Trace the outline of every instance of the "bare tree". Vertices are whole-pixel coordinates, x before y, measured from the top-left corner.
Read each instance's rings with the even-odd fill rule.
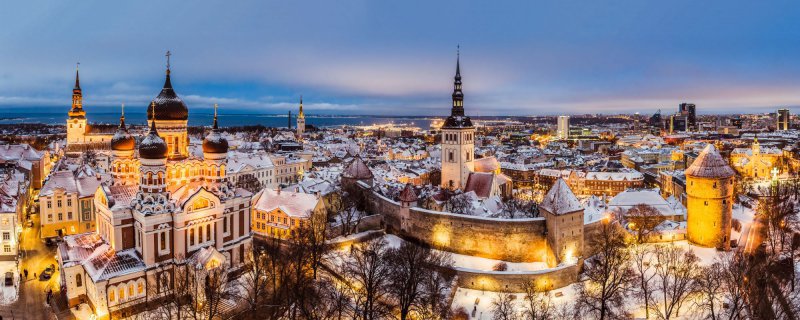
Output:
[[[391,307],[387,302],[389,291],[390,279],[392,271],[388,262],[385,258],[387,250],[385,240],[379,239],[357,246],[352,247],[352,255],[344,267],[345,278],[350,281],[353,288],[353,302],[355,306],[358,319],[365,320],[376,320],[389,316]]]
[[[263,184],[252,174],[247,174],[240,176],[237,180],[235,185],[237,188],[241,188],[255,194],[256,193],[263,189]]]
[[[349,235],[356,232],[358,226],[361,220],[365,215],[365,200],[362,193],[358,192],[339,191],[331,198],[330,205],[328,208],[329,216],[333,217],[340,229],[340,234],[344,236]]]
[[[680,308],[695,288],[695,282],[698,270],[698,257],[689,251],[673,245],[657,245],[654,251],[656,282],[656,286],[661,297],[660,303],[655,310],[660,319],[669,319],[675,316],[679,316]]]
[[[421,313],[429,313],[423,310],[426,295],[437,295],[441,293],[436,290],[442,289],[440,285],[432,280],[437,278],[437,269],[441,268],[447,259],[444,255],[434,252],[427,246],[403,242],[399,248],[388,250],[386,256],[392,270],[389,282],[389,291],[393,298],[397,302],[401,320],[407,319],[412,312]]]
[[[704,267],[696,274],[696,287],[699,294],[699,298],[697,302],[698,306],[703,310],[708,312],[708,318],[712,320],[722,319],[721,306],[724,302],[724,293],[723,288],[724,282],[723,278],[725,272],[718,261],[710,266]]]
[[[627,210],[625,214],[626,219],[630,222],[628,227],[635,235],[637,243],[644,243],[647,239],[655,230],[655,228],[665,219],[655,207],[645,204],[638,204]]]
[[[462,214],[470,214],[472,207],[472,203],[470,199],[466,194],[462,193],[456,193],[448,197],[445,203],[445,210],[453,213]]]
[[[653,283],[653,278],[655,277],[655,273],[653,270],[653,265],[652,250],[646,245],[641,243],[637,243],[632,245],[630,250],[632,258],[632,263],[636,273],[636,283],[637,287],[636,292],[636,296],[643,302],[645,311],[645,317],[649,319],[650,315],[651,304],[653,299],[653,292],[655,289]]]
[[[253,252],[247,255],[243,273],[239,281],[241,288],[238,298],[247,303],[249,316],[255,318],[260,312],[263,307],[269,284],[267,274],[267,259],[266,254],[262,251],[257,252]]]
[[[630,257],[627,250],[623,232],[615,221],[603,220],[600,232],[596,236],[596,242],[597,254],[587,259],[584,268],[584,274],[587,280],[578,284],[579,304],[582,309],[592,314],[599,319],[613,318],[624,314],[624,298],[635,278],[635,273],[631,266]]]
[[[728,307],[723,309],[723,314],[730,320],[746,319],[747,306],[746,293],[746,286],[748,270],[748,264],[742,253],[738,253],[731,255],[725,255],[718,259],[715,263],[721,271],[722,291],[723,298]]]
[[[498,293],[497,297],[492,301],[492,305],[491,310],[493,314],[493,320],[514,320],[518,319],[515,300],[516,296],[508,292],[503,291]]]
[[[522,288],[525,295],[523,302],[524,305],[523,310],[523,318],[527,320],[547,320],[552,319],[554,315],[555,307],[552,302],[549,292],[544,292],[538,289],[533,281],[523,282]]]

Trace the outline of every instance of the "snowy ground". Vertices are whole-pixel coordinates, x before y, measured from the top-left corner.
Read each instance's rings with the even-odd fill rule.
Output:
[[[0,288],[2,288],[0,291],[0,305],[10,304],[16,301],[18,297],[18,291],[20,278],[18,269],[15,261],[0,261]],[[6,272],[11,272],[13,275],[13,286],[5,286],[5,276]]]
[[[458,288],[453,298],[452,309],[455,310],[462,308],[470,315],[469,319],[484,320],[491,320],[493,315],[492,311],[493,303],[497,298],[499,293],[495,292],[477,290],[462,288]],[[566,305],[571,308],[578,297],[575,284],[563,288],[550,291],[552,303],[558,308]],[[518,303],[517,308],[520,311],[524,309],[523,302],[526,294],[520,293],[512,293],[515,297],[514,301]]]
[[[85,303],[81,303],[83,304],[78,305],[78,310],[75,309],[77,308],[70,308],[70,310],[75,319],[95,319],[96,317],[92,311],[89,305]]]
[[[454,263],[454,267],[464,269],[483,271],[492,271],[494,266],[500,263],[506,263],[508,272],[533,271],[548,269],[547,263],[543,262],[518,263],[508,262],[500,260],[490,259],[452,253],[450,253]],[[400,246],[404,240],[394,235],[386,235],[384,238],[389,246],[395,248]]]

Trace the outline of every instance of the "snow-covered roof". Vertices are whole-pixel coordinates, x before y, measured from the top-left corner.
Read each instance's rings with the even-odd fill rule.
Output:
[[[315,195],[299,192],[279,191],[268,189],[264,189],[259,195],[255,205],[255,209],[267,212],[279,209],[283,212],[292,217],[301,218],[309,218],[312,212],[317,206],[318,202],[322,200]]]
[[[735,174],[733,170],[718,152],[713,144],[708,144],[685,172],[687,176],[710,178],[727,178],[731,177]]]
[[[580,202],[563,179],[559,178],[545,196],[540,205],[540,208],[544,209],[553,214],[558,215],[584,210]]]

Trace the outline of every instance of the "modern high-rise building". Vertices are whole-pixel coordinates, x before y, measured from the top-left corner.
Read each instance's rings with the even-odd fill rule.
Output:
[[[789,109],[781,109],[777,110],[777,130],[782,131],[788,130],[790,126],[790,114]]]
[[[559,116],[557,122],[557,137],[560,139],[568,139],[569,137],[569,121],[570,117],[568,116]]]
[[[696,105],[689,103],[681,103],[679,106],[679,114],[685,116],[686,116],[686,122],[687,130],[697,130],[696,115]]]

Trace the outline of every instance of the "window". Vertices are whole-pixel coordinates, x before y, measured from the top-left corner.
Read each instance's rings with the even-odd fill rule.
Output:
[[[68,212],[67,214],[68,220],[72,220],[73,218],[72,212]]]
[[[195,232],[194,228],[190,229],[189,230],[189,238],[190,246],[193,246],[195,242]]]
[[[77,287],[81,287],[82,285],[82,278],[81,274],[76,274],[75,281]]]
[[[707,206],[708,206],[708,201],[704,201],[704,205]]]
[[[211,239],[211,232],[210,225],[206,225],[206,241],[210,241]]]
[[[67,199],[67,206],[70,207],[72,206],[72,199]]]
[[[58,220],[61,221],[63,220],[63,213],[58,213]]]
[[[47,208],[50,209],[52,208],[52,201],[47,201]]]
[[[115,297],[116,298],[115,294],[116,290],[112,287],[110,288],[109,289],[109,300],[110,302],[114,302],[116,301]]]
[[[62,200],[57,200],[57,207],[60,208],[62,207]]]
[[[223,232],[227,233],[228,231],[228,223],[227,223],[228,221],[225,217],[223,220]]]
[[[166,232],[162,232],[161,234],[160,232],[160,250],[166,250]]]
[[[140,279],[137,285],[137,294],[141,296],[144,292],[144,281]]]
[[[129,297],[133,297],[134,295],[134,283],[132,282],[128,284],[128,295]]]
[[[2,239],[6,241],[10,240],[10,233],[8,232],[3,232],[2,237]]]
[[[124,286],[119,288],[119,300],[121,301],[125,300],[126,295],[125,294],[125,290]]]
[[[4,247],[4,252],[6,253],[10,253],[11,251],[11,246],[7,244],[5,244]]]

